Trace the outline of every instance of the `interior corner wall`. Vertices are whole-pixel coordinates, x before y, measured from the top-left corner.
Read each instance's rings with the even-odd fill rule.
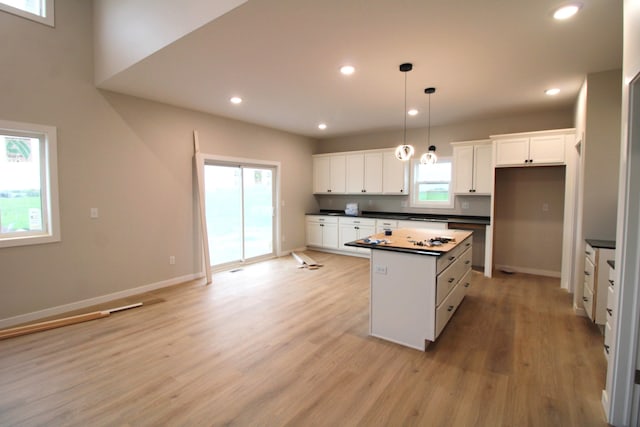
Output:
[[[494,262],[496,266],[506,267],[512,270],[536,274],[560,277],[562,256],[563,223],[565,183],[565,166],[541,166],[539,167],[522,167],[496,168],[494,201],[495,205],[494,230]]]
[[[583,234],[585,238],[596,239],[615,240],[617,216],[619,168],[620,158],[620,135],[622,86],[622,71],[618,69],[587,75],[587,82],[585,133],[583,146],[584,170],[583,183],[584,187],[583,202]]]
[[[304,246],[304,213],[318,207],[311,193],[311,157],[315,144],[314,140],[271,129],[96,89],[93,83],[92,52],[92,3],[84,0],[56,1],[56,27],[52,28],[0,11],[0,37],[3,41],[3,63],[0,81],[3,92],[0,98],[0,119],[57,126],[61,242],[0,249],[0,321],[196,274],[201,273],[200,239],[197,208],[194,203],[193,130],[199,130],[201,150],[212,154],[280,161],[282,174],[281,197],[287,203],[281,209],[285,251]],[[91,219],[89,213],[91,207],[99,208],[99,218]],[[169,255],[176,257],[175,265],[169,265]]]

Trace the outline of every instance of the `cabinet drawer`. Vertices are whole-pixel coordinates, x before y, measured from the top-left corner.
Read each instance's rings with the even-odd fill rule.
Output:
[[[588,285],[586,279],[583,288],[583,304],[586,312],[588,316],[591,320],[594,320],[593,309],[593,293]]]
[[[438,275],[444,270],[461,255],[462,255],[464,251],[472,246],[472,236],[470,236],[452,250],[438,257],[436,265],[436,270]]]
[[[585,249],[585,254],[587,258],[591,261],[591,263],[595,265],[596,261],[596,251],[591,245],[587,243]]]
[[[458,283],[460,280],[471,267],[471,260],[472,252],[470,247],[465,252],[451,263],[444,271],[437,276],[436,281],[436,306],[440,305],[443,300]]]
[[[584,271],[585,279],[584,277],[585,282],[589,287],[589,288],[593,294],[594,290],[595,272],[595,267],[591,260],[587,256],[585,259],[585,267]]]
[[[374,228],[375,228],[375,219],[365,218],[356,218],[340,217],[339,219],[339,223],[342,227],[342,225],[363,226],[368,226]]]
[[[466,289],[462,283],[458,283],[445,299],[441,305],[436,309],[435,328],[435,338],[437,338],[451,318],[457,309],[465,295],[465,291]]]
[[[611,325],[611,320],[608,320],[605,325],[604,332],[604,351],[605,357],[606,357],[608,361],[610,356],[612,349],[613,351],[613,333]]]
[[[321,216],[313,215],[308,215],[307,218],[308,221],[323,223],[330,224],[337,224],[338,222],[338,217],[336,216],[325,216],[319,215]]]

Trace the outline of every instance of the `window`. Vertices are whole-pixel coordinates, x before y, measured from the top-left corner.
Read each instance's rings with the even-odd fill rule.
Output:
[[[453,208],[453,195],[451,179],[452,175],[452,162],[451,158],[439,158],[437,164],[427,165],[420,164],[419,160],[412,160],[413,170],[412,176],[413,180],[411,207],[438,208]]]
[[[22,123],[0,121],[0,248],[5,247],[54,242],[60,240],[57,185],[56,127],[52,127]]]
[[[0,10],[1,10],[54,27],[54,0],[0,0]]]

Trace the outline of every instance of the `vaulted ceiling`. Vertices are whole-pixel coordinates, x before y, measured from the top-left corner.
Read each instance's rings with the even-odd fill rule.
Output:
[[[251,0],[199,26],[97,84],[103,88],[317,138],[402,127],[404,118],[404,85],[407,78],[407,108],[419,109],[418,115],[406,117],[409,128],[426,126],[427,97],[423,89],[431,85],[438,90],[431,98],[431,122],[433,126],[508,114],[566,107],[574,103],[580,86],[588,73],[620,68],[622,64],[622,0],[582,0],[582,8],[574,18],[564,21],[553,20],[552,12],[563,3],[555,0],[494,0],[472,1],[394,0]],[[402,62],[413,62],[414,69],[405,75],[397,69]],[[345,64],[355,66],[355,73],[343,76],[338,69]],[[543,94],[550,87],[558,87],[561,93],[553,97]],[[241,96],[244,102],[236,105],[229,102],[231,96]],[[320,122],[328,124],[325,130],[317,129]]]

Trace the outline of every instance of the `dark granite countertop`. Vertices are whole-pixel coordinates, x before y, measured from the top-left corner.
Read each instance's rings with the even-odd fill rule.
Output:
[[[617,243],[613,240],[588,239],[585,239],[586,242],[594,248],[611,249],[615,249]]]
[[[474,216],[438,214],[401,213],[368,211],[363,211],[357,216],[365,218],[374,218],[396,220],[408,220],[419,221],[436,222],[477,224],[490,225],[490,217],[486,216]],[[327,210],[323,209],[318,212],[310,213],[306,215],[325,215],[351,217],[340,210]]]

